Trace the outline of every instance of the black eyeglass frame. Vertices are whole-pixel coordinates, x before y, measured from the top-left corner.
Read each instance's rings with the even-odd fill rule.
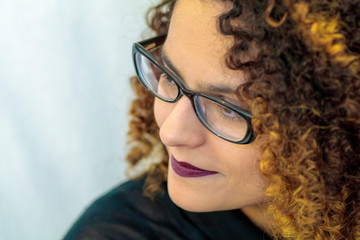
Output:
[[[209,130],[214,134],[219,137],[227,141],[238,144],[248,144],[254,141],[256,137],[253,131],[251,121],[252,115],[248,112],[232,104],[209,95],[199,92],[195,92],[189,89],[183,84],[178,76],[174,74],[168,69],[157,61],[157,59],[146,49],[152,49],[156,47],[161,46],[165,42],[167,34],[165,34],[134,43],[132,49],[133,60],[135,68],[138,78],[144,87],[156,97],[166,102],[170,103],[174,103],[178,101],[183,95],[187,96],[191,101],[194,110],[201,123]],[[239,141],[235,141],[228,138],[219,133],[211,127],[197,109],[195,102],[198,96],[201,96],[226,107],[237,113],[243,117],[246,121],[247,125],[247,131],[244,138]],[[179,89],[177,97],[173,100],[168,100],[163,98],[147,86],[142,78],[142,74],[137,64],[136,58],[136,54],[141,54],[149,60],[164,72],[169,77],[173,80]]]

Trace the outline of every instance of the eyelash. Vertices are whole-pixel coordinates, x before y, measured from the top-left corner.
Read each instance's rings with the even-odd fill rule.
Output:
[[[163,73],[162,73],[159,78],[159,85],[160,84],[161,84],[160,82],[164,82],[166,79],[166,83],[167,85],[171,85],[175,84],[167,74]]]
[[[218,110],[222,112],[218,113],[220,114],[222,118],[228,120],[232,121],[240,119],[241,117],[238,113],[233,110],[227,108],[225,109],[226,108],[222,108]],[[230,113],[226,113],[229,111],[231,111]]]

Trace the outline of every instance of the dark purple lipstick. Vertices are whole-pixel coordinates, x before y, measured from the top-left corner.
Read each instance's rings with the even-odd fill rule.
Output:
[[[175,173],[182,177],[199,177],[206,176],[214,174],[218,173],[213,171],[209,171],[202,169],[198,168],[188,163],[184,162],[181,162],[177,161],[171,154],[171,166]]]

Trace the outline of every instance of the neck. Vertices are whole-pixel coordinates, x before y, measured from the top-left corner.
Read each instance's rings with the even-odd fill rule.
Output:
[[[241,210],[254,224],[265,232],[269,233],[273,223],[273,216],[269,214],[267,214],[265,209],[264,206],[260,205],[253,205],[242,208]]]

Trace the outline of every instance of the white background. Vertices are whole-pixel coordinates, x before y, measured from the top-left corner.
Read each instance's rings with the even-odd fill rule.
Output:
[[[131,57],[131,44],[144,36],[145,23],[144,15],[148,7],[155,1],[145,0],[0,0],[0,240],[20,239],[29,240],[61,239],[74,221],[88,204],[98,196],[125,180],[125,166],[127,119],[127,114],[132,95],[128,82],[129,77],[134,73]]]

